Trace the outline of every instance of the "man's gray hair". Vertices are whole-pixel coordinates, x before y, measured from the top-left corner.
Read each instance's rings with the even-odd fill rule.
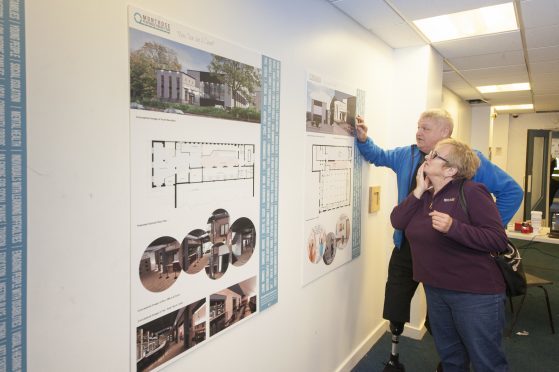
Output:
[[[438,109],[430,109],[423,112],[420,116],[420,120],[427,118],[432,118],[436,120],[439,125],[446,125],[449,130],[449,136],[452,135],[454,123],[453,125],[453,118],[447,110],[436,108]]]

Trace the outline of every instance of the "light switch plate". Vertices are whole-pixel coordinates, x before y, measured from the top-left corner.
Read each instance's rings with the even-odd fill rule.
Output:
[[[377,212],[380,208],[380,193],[381,189],[380,186],[371,186],[373,187],[369,187],[369,213]]]

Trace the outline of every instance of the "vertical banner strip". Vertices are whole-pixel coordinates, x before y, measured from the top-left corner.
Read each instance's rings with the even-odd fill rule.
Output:
[[[25,57],[24,0],[3,0],[0,4],[0,42],[2,43],[0,61],[0,371],[26,371],[26,263],[27,259],[26,220],[26,124]]]
[[[279,183],[279,135],[280,113],[280,88],[281,62],[268,57],[262,56],[262,101],[260,179],[260,291],[259,311],[263,311],[278,302],[278,205]]]
[[[362,157],[356,147],[354,145],[354,161],[353,184],[353,208],[352,210],[353,214],[352,218],[353,222],[352,243],[352,260],[360,256],[361,248],[361,222],[362,200]],[[358,89],[357,92],[356,113],[361,116],[364,114],[365,100],[365,91]]]

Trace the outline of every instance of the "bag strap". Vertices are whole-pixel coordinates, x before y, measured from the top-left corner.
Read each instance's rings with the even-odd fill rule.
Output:
[[[414,180],[414,174],[416,175],[417,174],[417,170],[420,164],[418,162],[418,164],[414,169],[415,149],[414,145],[410,145],[410,152],[411,157],[410,172],[408,187],[408,193],[413,191],[412,186],[413,188]]]
[[[521,258],[520,253],[514,244],[510,240],[507,236],[507,243],[508,247],[507,251],[501,253],[503,254],[510,263],[514,271],[517,271],[519,264],[520,266]],[[459,201],[462,208],[465,213],[470,217],[467,207],[467,203],[464,192],[464,184],[467,179],[462,179],[459,188]],[[490,255],[495,258],[499,253],[495,253],[491,252]]]
[[[464,192],[464,184],[466,181],[466,179],[464,177],[461,181],[459,188],[459,201],[463,211],[468,215],[468,219],[470,217],[469,214],[467,207],[467,203]]]
[[[410,145],[410,149],[411,153],[410,152],[411,157],[410,174],[408,188],[411,189],[412,183],[413,171],[414,154],[414,150],[413,145]]]

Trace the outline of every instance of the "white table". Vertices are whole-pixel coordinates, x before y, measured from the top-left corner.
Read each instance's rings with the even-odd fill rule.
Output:
[[[546,243],[555,244],[559,244],[559,238],[551,238],[547,236],[547,231],[542,231],[538,234],[531,233],[527,234],[515,231],[510,231],[506,231],[508,237],[512,239],[526,240],[526,241]]]

